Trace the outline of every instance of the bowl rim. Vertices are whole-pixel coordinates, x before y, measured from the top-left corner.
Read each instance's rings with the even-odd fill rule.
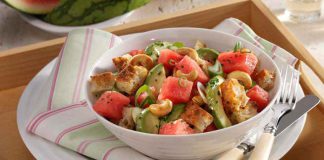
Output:
[[[105,53],[114,48],[119,47],[130,41],[134,41],[134,39],[138,39],[142,37],[143,38],[149,35],[157,32],[172,31],[176,32],[180,30],[195,32],[213,32],[213,34],[221,34],[224,36],[230,37],[232,39],[237,39],[237,40],[255,47],[258,53],[264,54],[262,55],[268,58],[274,67],[275,71],[276,79],[278,79],[278,89],[269,103],[263,110],[256,115],[251,118],[247,120],[231,126],[209,132],[198,133],[185,135],[164,135],[147,133],[129,129],[124,128],[113,123],[108,120],[94,111],[91,105],[90,100],[88,94],[89,86],[88,79],[84,82],[83,89],[88,108],[96,115],[97,119],[99,118],[102,124],[102,120],[108,124],[113,127],[132,134],[137,134],[142,136],[146,136],[164,138],[185,138],[189,137],[189,138],[205,136],[215,134],[219,134],[226,131],[237,128],[246,124],[256,119],[261,118],[261,116],[266,114],[270,110],[278,96],[279,96],[281,85],[282,79],[281,81],[280,71],[277,65],[267,53],[261,49],[250,42],[240,37],[236,36],[226,33],[210,29],[201,28],[187,27],[177,27],[173,28],[165,28],[147,31],[141,33],[123,41],[119,44],[108,50]],[[94,64],[91,68],[89,74],[87,77],[91,76],[95,68],[103,57],[104,53]]]

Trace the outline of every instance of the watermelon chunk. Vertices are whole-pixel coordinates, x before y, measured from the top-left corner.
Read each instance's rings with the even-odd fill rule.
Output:
[[[268,104],[270,100],[270,97],[267,91],[266,91],[258,85],[255,85],[253,88],[249,89],[246,95],[250,98],[250,102],[251,101],[257,102],[256,103],[258,107],[258,112],[262,111]]]
[[[254,54],[250,53],[232,52],[222,52],[218,57],[219,62],[222,64],[223,70],[225,73],[229,73],[236,70],[245,72],[251,75],[256,67],[258,60],[256,56]]]
[[[97,113],[107,118],[118,121],[123,118],[122,117],[123,108],[126,106],[130,103],[130,98],[129,98],[118,92],[112,91],[107,91],[101,95],[94,105],[93,108]]]
[[[170,76],[164,80],[162,86],[161,91],[158,97],[159,100],[167,99],[171,100],[174,104],[185,103],[189,101],[190,99],[191,91],[193,86],[193,82],[189,81],[188,80]]]
[[[9,5],[18,10],[25,13],[34,14],[46,14],[52,11],[55,7],[59,5],[60,1],[61,0],[5,0]]]
[[[209,77],[207,76],[196,62],[188,56],[185,56],[180,62],[176,64],[176,69],[181,71],[183,73],[187,74],[194,70],[196,70],[198,73],[198,77],[196,81],[194,82],[198,82],[198,81],[204,84],[208,82],[209,81]]]
[[[210,132],[216,130],[217,130],[217,128],[214,123],[212,123],[208,126],[207,127],[203,132]]]
[[[190,127],[186,122],[181,119],[179,119],[173,122],[167,123],[163,125],[160,127],[159,134],[170,135],[183,135],[192,134],[196,132],[191,128]]]
[[[165,68],[169,69],[173,69],[177,62],[178,63],[183,57],[183,56],[177,53],[176,52],[169,49],[164,49],[160,51],[160,55],[158,59],[158,63],[162,63]]]

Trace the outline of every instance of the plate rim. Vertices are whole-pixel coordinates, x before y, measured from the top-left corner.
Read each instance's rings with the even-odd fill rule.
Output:
[[[134,10],[124,14],[107,20],[93,24],[86,25],[80,26],[61,26],[48,23],[38,18],[33,16],[34,15],[29,15],[24,13],[18,12],[19,16],[27,23],[35,27],[48,32],[56,34],[65,34],[75,29],[82,28],[90,27],[99,29],[103,29],[108,27],[123,24],[123,20],[127,19],[127,17],[131,16],[134,12]]]

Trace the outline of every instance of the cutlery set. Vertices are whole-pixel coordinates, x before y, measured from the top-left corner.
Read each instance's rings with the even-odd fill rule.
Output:
[[[236,147],[225,153],[219,157],[219,160],[238,160],[243,159],[244,155],[251,153],[248,159],[251,160],[265,160],[269,159],[269,158],[274,141],[275,137],[279,135],[287,128],[293,124],[301,117],[317,105],[320,101],[318,97],[311,95],[307,95],[298,101],[296,95],[299,82],[299,72],[295,70],[290,66],[286,66],[284,70],[283,68],[279,71],[281,72],[282,84],[281,90],[279,96],[276,100],[275,105],[270,109],[274,114],[271,120],[264,128],[264,130],[255,144],[253,141],[256,135],[254,135],[246,140]]]

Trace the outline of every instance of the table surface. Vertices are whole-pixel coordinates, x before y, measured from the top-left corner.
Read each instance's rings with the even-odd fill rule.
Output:
[[[8,160],[21,159],[34,159],[34,158],[24,145],[18,131],[16,121],[16,111],[18,101],[25,87],[25,86],[0,91],[0,126],[9,126],[9,129],[0,131],[0,159]],[[0,3],[0,51],[24,45],[55,38],[60,36],[40,30],[23,21],[19,16],[17,12]],[[309,113],[304,130],[303,131],[297,142],[291,150],[287,153],[283,159],[291,160],[304,160],[302,159],[316,160],[324,157],[323,146],[324,148],[324,116],[318,109],[314,109]],[[295,23],[288,21],[284,14],[284,6],[282,1],[263,0],[265,3],[273,12],[295,35],[305,46],[306,49],[322,63],[324,60],[324,44],[324,17],[321,17],[318,21],[310,23]],[[219,0],[168,0],[168,4],[163,0],[153,0],[151,3],[137,10],[133,17],[121,23],[125,23],[131,20],[135,20],[165,13],[171,13],[176,11],[188,9],[214,2]],[[324,93],[324,85],[316,77],[312,76],[315,83],[320,87],[321,93]],[[151,14],[144,14],[148,12]]]

